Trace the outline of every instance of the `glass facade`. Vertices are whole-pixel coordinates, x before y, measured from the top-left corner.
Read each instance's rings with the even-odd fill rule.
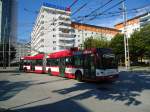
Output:
[[[17,41],[16,40],[16,35],[17,37],[16,33],[17,34],[16,32],[18,31],[14,31],[16,30],[16,25],[14,25],[14,23],[16,24],[16,22],[17,18],[16,20],[14,19],[18,17],[13,17],[18,15],[15,14],[17,13],[16,6],[16,2],[17,4],[16,0],[0,0],[0,18],[1,16],[0,20],[0,24],[1,26],[0,31],[1,29],[0,34],[1,32],[0,38],[0,42],[7,43],[9,42],[9,37],[11,42],[13,40]],[[14,29],[13,28],[14,26]]]

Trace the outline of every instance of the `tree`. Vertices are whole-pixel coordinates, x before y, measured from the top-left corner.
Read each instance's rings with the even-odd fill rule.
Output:
[[[140,31],[136,31],[132,34],[130,39],[129,40],[129,44],[130,52],[131,60],[133,61],[137,61],[139,56],[141,59],[146,56],[149,57],[150,57],[150,24],[148,25],[147,25],[142,28],[141,29]]]
[[[8,58],[9,60],[9,45],[7,42],[4,46],[5,46],[4,49],[5,48],[3,53],[3,45],[4,44],[0,44],[0,62],[2,67],[2,64],[5,60],[5,64],[4,62],[5,66],[8,65],[8,60],[9,62]],[[14,59],[16,54],[16,50],[14,46],[12,45],[10,45],[10,61],[12,61]],[[5,56],[3,60],[3,54],[4,52],[4,56]]]
[[[120,60],[123,62],[124,58],[124,35],[122,34],[116,34],[118,35],[114,36],[115,37],[111,39],[110,46],[111,47],[118,58]]]
[[[84,43],[84,48],[100,48],[109,47],[109,42],[107,40],[99,38],[100,37],[95,38],[91,37],[89,38],[87,38]]]

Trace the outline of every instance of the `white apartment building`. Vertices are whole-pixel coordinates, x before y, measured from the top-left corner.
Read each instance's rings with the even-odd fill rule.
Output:
[[[146,14],[140,18],[140,26],[142,27],[147,24],[150,24],[150,13],[148,13]]]
[[[71,14],[70,10],[67,8],[54,5],[47,3],[43,3],[43,5],[42,5],[38,15],[34,26],[31,35],[31,54],[33,55],[39,53],[37,52],[42,52],[49,53],[65,49],[67,49],[74,46],[74,42],[75,40],[72,27],[71,26],[70,14]]]
[[[85,24],[78,23],[74,22],[72,22],[72,25],[71,25],[74,30],[75,43],[75,47],[79,47],[85,40],[86,39],[91,37],[95,38],[99,38],[103,39],[110,40],[117,34],[121,32],[120,31],[113,28],[103,27],[93,25]]]
[[[146,13],[141,15],[140,15],[133,18],[127,20],[126,25],[126,32],[128,39],[130,37],[132,33],[136,30],[140,30],[140,28],[147,24],[150,24],[150,13]],[[122,33],[124,33],[124,23],[122,22],[115,25],[115,27],[116,29],[121,30]]]

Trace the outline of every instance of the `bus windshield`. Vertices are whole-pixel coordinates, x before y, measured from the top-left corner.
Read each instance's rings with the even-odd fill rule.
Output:
[[[102,57],[102,68],[106,69],[110,69],[117,68],[117,62],[114,54],[110,54],[106,53],[108,54],[103,54]]]

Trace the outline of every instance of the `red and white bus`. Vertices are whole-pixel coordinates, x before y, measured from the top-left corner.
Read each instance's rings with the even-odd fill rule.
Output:
[[[85,80],[95,81],[104,80],[113,80],[117,78],[119,73],[118,72],[118,67],[116,58],[111,49],[105,48],[93,48],[89,49],[81,50],[74,49],[66,50],[52,53],[47,55],[46,60],[44,58],[44,54],[38,54],[34,56],[29,56],[22,58],[23,64],[23,70],[25,71],[39,73],[49,73],[50,75],[76,79],[80,81]],[[45,65],[44,63],[45,60]]]
[[[48,55],[47,57],[47,61],[46,72],[47,72],[52,75],[57,76],[59,76],[69,78],[74,78],[80,81],[85,80],[97,81],[100,80],[113,80],[117,78],[118,76],[117,62],[116,58],[111,49],[103,48],[92,48],[94,49],[78,50],[66,50],[58,52],[53,53]]]
[[[20,64],[20,69],[26,72],[42,73],[44,73],[43,62],[44,54],[38,54],[34,56],[25,56],[20,59],[21,63]]]

